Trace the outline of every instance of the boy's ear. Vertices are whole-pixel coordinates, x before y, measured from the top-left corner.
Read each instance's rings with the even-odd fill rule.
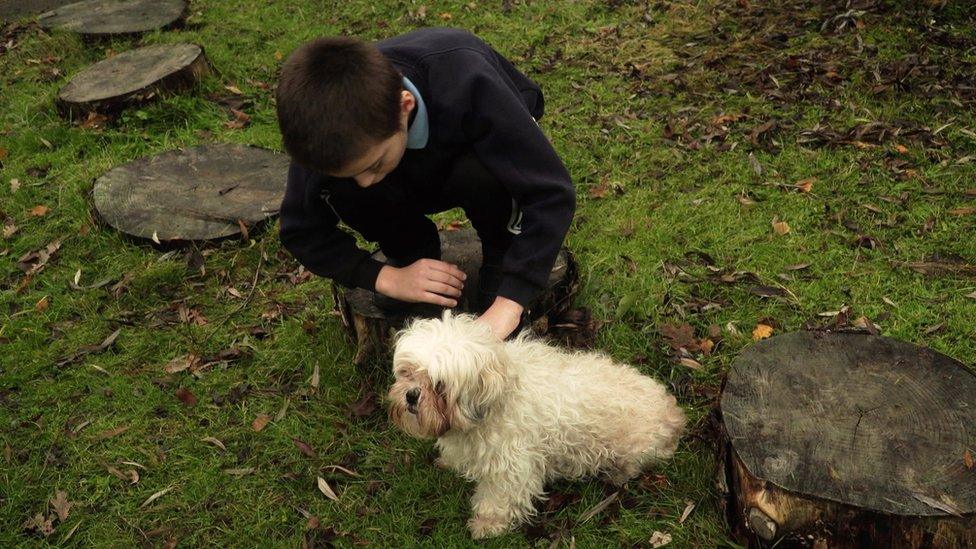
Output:
[[[406,90],[402,90],[401,95],[400,102],[401,114],[407,114],[411,112],[414,108],[416,104],[416,99],[410,91]]]

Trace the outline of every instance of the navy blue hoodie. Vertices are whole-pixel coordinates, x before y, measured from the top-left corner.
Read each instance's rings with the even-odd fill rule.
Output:
[[[463,151],[472,149],[491,174],[506,188],[522,210],[521,234],[516,235],[502,262],[503,277],[498,294],[526,306],[543,290],[575,211],[575,194],[572,180],[553,147],[535,122],[543,113],[544,104],[541,89],[486,43],[467,31],[445,28],[426,28],[375,43],[381,52],[415,85],[426,105],[430,135],[424,149],[406,149],[403,159],[391,175],[401,170],[417,181],[417,175],[435,178],[449,168],[452,160]],[[282,204],[280,236],[284,246],[310,271],[348,286],[374,290],[376,278],[383,264],[356,246],[354,237],[337,227],[338,217],[322,200],[322,191],[332,178],[307,169],[293,162],[289,173],[286,194]],[[417,184],[417,193],[429,192],[430,188]],[[430,203],[437,204],[437,197],[430,196]]]

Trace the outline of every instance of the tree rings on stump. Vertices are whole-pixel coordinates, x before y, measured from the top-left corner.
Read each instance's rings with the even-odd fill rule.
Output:
[[[187,4],[185,0],[87,0],[58,7],[40,15],[38,22],[44,29],[60,28],[86,35],[108,35],[140,33],[169,26],[181,20],[187,12]]]
[[[729,515],[739,539],[760,544],[830,546],[954,547],[976,545],[976,471],[972,465],[976,446],[976,376],[957,361],[929,349],[884,337],[861,334],[807,332],[787,334],[757,343],[736,359],[722,394],[721,411],[728,442],[724,448]]]
[[[164,91],[176,91],[192,86],[208,73],[210,69],[202,48],[193,44],[165,44],[144,47],[124,52],[94,64],[76,75],[59,91],[58,104],[62,111],[78,116],[94,111],[105,112],[115,111],[127,104],[143,102]]]
[[[392,312],[382,310],[373,303],[374,293],[363,289],[336,290],[334,296],[344,324],[356,341],[357,349],[354,361],[359,366],[371,358],[383,355],[387,350],[390,334],[401,328],[408,317],[423,316],[438,317],[444,309],[433,305],[418,304],[404,311]],[[442,260],[457,265],[467,276],[457,311],[474,312],[477,303],[478,275],[481,262],[481,244],[476,232],[472,229],[440,232]],[[537,303],[530,311],[531,317],[535,318],[544,314],[557,314],[568,307],[577,287],[578,276],[575,262],[568,250],[562,249],[558,255],[549,278],[548,285]],[[374,258],[384,261],[382,252],[375,252]]]
[[[243,228],[252,226],[276,214],[284,195],[289,161],[287,156],[251,146],[231,144],[214,144],[183,150],[171,151],[152,157],[139,159],[111,170],[96,180],[93,192],[94,205],[101,217],[111,226],[127,234],[160,242],[213,239],[240,234]]]

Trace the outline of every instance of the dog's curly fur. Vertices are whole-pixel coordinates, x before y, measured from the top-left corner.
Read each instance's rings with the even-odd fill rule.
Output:
[[[473,514],[467,525],[475,538],[497,535],[533,515],[533,499],[544,497],[544,484],[549,480],[604,474],[618,485],[639,474],[647,463],[672,456],[687,420],[682,410],[661,383],[598,353],[569,352],[534,339],[526,331],[508,343],[497,340],[485,324],[475,322],[472,316],[446,313],[442,319],[417,319],[397,335],[393,363],[395,381],[388,394],[391,419],[408,434],[423,438],[436,438],[442,462],[478,485],[472,498]]]

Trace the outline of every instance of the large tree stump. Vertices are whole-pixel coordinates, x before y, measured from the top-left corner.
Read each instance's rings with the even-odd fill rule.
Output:
[[[373,292],[361,289],[341,290],[334,286],[334,298],[344,324],[356,342],[355,364],[362,365],[372,358],[383,356],[388,350],[390,336],[404,325],[407,318],[419,316],[435,317],[441,314],[442,308],[431,305],[417,305],[407,311],[397,314],[388,313],[376,307],[373,302]],[[457,231],[444,231],[440,233],[443,260],[457,265],[467,276],[458,309],[465,312],[473,312],[478,286],[478,273],[481,262],[481,244],[474,229],[464,229]],[[531,318],[535,319],[545,314],[556,315],[568,307],[577,287],[577,269],[571,254],[565,249],[558,255],[550,276],[548,286],[537,304],[530,311]],[[383,261],[382,252],[375,252],[374,257]]]
[[[858,334],[807,332],[787,334],[757,343],[736,359],[723,391],[721,411],[727,436],[723,459],[729,516],[738,539],[756,545],[839,547],[970,547],[976,545],[976,474],[971,461],[976,449],[976,376],[957,361],[929,349],[883,337]]]
[[[135,34],[171,26],[180,22],[187,14],[187,2],[183,0],[87,0],[61,6],[40,15],[38,21],[41,27],[48,29],[59,28],[90,36],[101,36],[127,34]]]
[[[286,156],[255,147],[232,144],[212,144],[184,150],[171,151],[152,157],[139,159],[111,170],[96,181],[93,192],[94,205],[100,215],[109,225],[127,234],[160,242],[215,239],[239,234],[244,227],[252,226],[269,218],[277,213],[284,195],[289,161]]]
[[[0,0],[0,19],[18,19],[45,12],[74,2],[76,0]]]
[[[124,52],[94,64],[74,76],[59,92],[57,103],[62,112],[77,117],[83,117],[90,112],[114,112],[127,105],[144,102],[164,92],[173,92],[191,87],[211,71],[202,47],[194,44],[164,44],[144,47]]]

